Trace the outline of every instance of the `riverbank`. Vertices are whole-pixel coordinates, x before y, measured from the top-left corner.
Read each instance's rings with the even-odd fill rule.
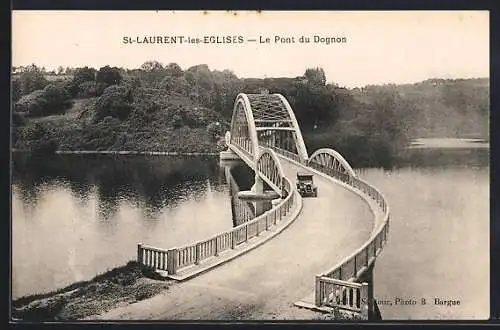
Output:
[[[77,282],[56,291],[22,297],[12,301],[12,319],[23,321],[65,321],[81,319],[93,315],[102,313],[118,307],[134,303],[151,297],[169,288],[172,283],[171,279],[167,280],[153,270],[134,261],[131,261],[124,266],[115,268],[95,277],[89,281]]]
[[[57,150],[53,153],[63,155],[100,155],[98,154],[106,155],[123,155],[146,156],[218,156],[220,152],[172,152],[150,151],[125,151],[117,150],[119,151],[107,150]],[[11,152],[18,153],[29,153],[33,151],[29,150],[21,150],[13,148]]]

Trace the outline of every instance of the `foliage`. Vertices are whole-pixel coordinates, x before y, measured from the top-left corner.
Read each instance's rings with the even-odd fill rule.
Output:
[[[183,120],[181,116],[177,114],[175,114],[172,119],[172,124],[174,128],[179,128],[183,126]]]
[[[15,102],[19,100],[22,95],[22,91],[20,81],[19,83],[19,79],[13,79],[11,85],[11,98],[13,102]]]
[[[20,74],[19,79],[20,90],[22,95],[26,95],[38,90],[42,89],[49,84],[40,68],[36,67],[34,64],[24,69],[25,70]]]
[[[82,83],[89,82],[94,82],[96,79],[96,71],[94,68],[90,68],[86,66],[85,67],[76,69],[74,73],[73,80],[77,85],[81,85]]]
[[[30,150],[34,152],[49,153],[53,153],[57,149],[58,145],[57,138],[52,130],[41,123],[31,123],[30,125],[26,125],[20,128],[18,132],[18,141],[21,141],[20,145],[15,145],[20,149],[26,149]]]
[[[218,140],[223,133],[221,124],[218,122],[213,122],[208,125],[207,126],[207,132],[213,139],[214,140]]]
[[[132,109],[130,102],[130,90],[123,86],[112,85],[105,89],[102,95],[98,98],[96,102],[95,109],[94,121],[97,122],[109,116],[121,120],[125,120],[128,116]]]
[[[67,97],[63,90],[72,97],[90,98],[99,96],[93,106],[71,126],[55,133],[60,145],[66,148],[112,148],[148,148],[183,150],[189,147],[198,150],[213,150],[217,148],[215,141],[228,129],[237,93],[259,93],[263,91],[282,94],[289,101],[301,128],[308,150],[313,151],[321,147],[332,147],[340,152],[355,166],[390,166],[392,160],[406,145],[411,138],[431,136],[460,136],[488,137],[489,85],[487,79],[449,80],[433,79],[416,84],[400,85],[368,86],[362,88],[346,89],[327,82],[323,68],[307,68],[302,76],[291,78],[240,79],[230,70],[212,70],[205,64],[193,66],[184,71],[177,63],[163,64],[157,61],[147,61],[140,68],[130,70],[107,66],[103,67],[96,73],[93,68],[65,69],[66,74],[74,74],[73,79],[51,82],[52,87],[45,89],[43,70],[33,66],[27,67],[12,84],[15,111],[28,113],[30,117],[62,112]],[[19,138],[22,144],[23,136],[19,127]],[[25,90],[32,90],[27,96],[23,94]],[[22,120],[16,116],[16,122],[21,124]]]
[[[19,126],[23,126],[26,124],[26,120],[24,115],[22,113],[18,112],[13,112],[12,115],[12,124],[17,127]]]
[[[56,114],[64,114],[68,108],[72,107],[72,102],[69,94],[66,89],[58,85],[50,84],[42,90],[37,90],[29,94],[22,97],[15,105],[14,110],[18,112],[23,112],[27,113],[29,117],[38,117]]]
[[[326,82],[326,76],[324,70],[321,68],[310,68],[305,70],[304,77],[309,85],[317,88],[321,88],[325,86]]]
[[[165,67],[165,71],[168,76],[175,77],[179,77],[183,75],[183,71],[181,67],[176,63],[170,63],[166,66]]]
[[[100,69],[97,73],[96,78],[96,82],[102,84],[105,88],[112,85],[119,85],[123,79],[122,75],[117,67],[111,67],[108,65],[101,68]]]
[[[164,67],[162,66],[164,65],[157,61],[147,61],[141,65],[140,69],[146,72],[163,71]]]
[[[94,97],[99,95],[99,88],[98,84],[94,81],[86,81],[78,85],[79,89],[78,96],[83,98],[87,98]]]

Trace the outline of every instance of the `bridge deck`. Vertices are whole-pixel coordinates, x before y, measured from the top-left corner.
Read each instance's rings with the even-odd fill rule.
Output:
[[[302,212],[292,225],[276,237],[250,253],[186,282],[176,284],[166,291],[147,300],[112,310],[95,318],[106,319],[199,319],[203,320],[254,319],[308,319],[315,316],[313,311],[294,307],[293,303],[314,291],[314,279],[316,275],[338,262],[364,243],[370,235],[373,224],[373,215],[365,201],[357,195],[339,185],[335,185],[325,178],[314,176],[318,187],[318,198],[304,198]],[[287,177],[295,181],[298,166],[282,158],[282,165]]]

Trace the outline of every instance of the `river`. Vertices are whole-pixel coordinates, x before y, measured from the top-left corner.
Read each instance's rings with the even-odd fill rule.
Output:
[[[380,190],[386,197],[390,204],[392,214],[389,241],[377,260],[374,273],[375,286],[374,290],[375,298],[383,303],[379,305],[383,319],[396,320],[421,319],[489,319],[490,242],[489,165],[489,148],[478,147],[475,141],[458,140],[454,142],[449,139],[421,139],[418,148],[413,149],[391,170],[367,169],[360,171],[361,176]],[[395,304],[397,297],[402,301],[412,301],[416,304]],[[452,301],[449,306],[435,303],[436,298],[442,301]]]
[[[217,157],[193,157],[81,156],[59,155],[39,158],[25,154],[15,154],[13,165],[12,192],[12,290],[14,298],[29,294],[53,290],[77,281],[90,279],[98,273],[124,264],[135,257],[137,242],[166,248],[204,238],[242,223],[231,197],[231,187]],[[374,185],[385,194],[392,211],[389,241],[377,261],[375,269],[375,297],[380,301],[393,301],[397,298],[419,301],[417,305],[381,304],[380,309],[384,319],[488,318],[489,312],[489,154],[486,148],[451,148],[423,147],[420,140],[418,148],[414,148],[390,169],[356,169],[361,177]],[[252,179],[245,169],[233,169],[232,173],[241,188],[248,189]],[[461,301],[459,306],[434,306],[434,298]],[[421,298],[426,298],[426,305],[420,305]]]

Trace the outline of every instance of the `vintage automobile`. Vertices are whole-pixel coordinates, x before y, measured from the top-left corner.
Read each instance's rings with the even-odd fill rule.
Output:
[[[302,197],[317,197],[317,186],[314,184],[313,179],[313,175],[311,174],[301,173],[297,173],[297,184],[296,182],[297,189]]]

